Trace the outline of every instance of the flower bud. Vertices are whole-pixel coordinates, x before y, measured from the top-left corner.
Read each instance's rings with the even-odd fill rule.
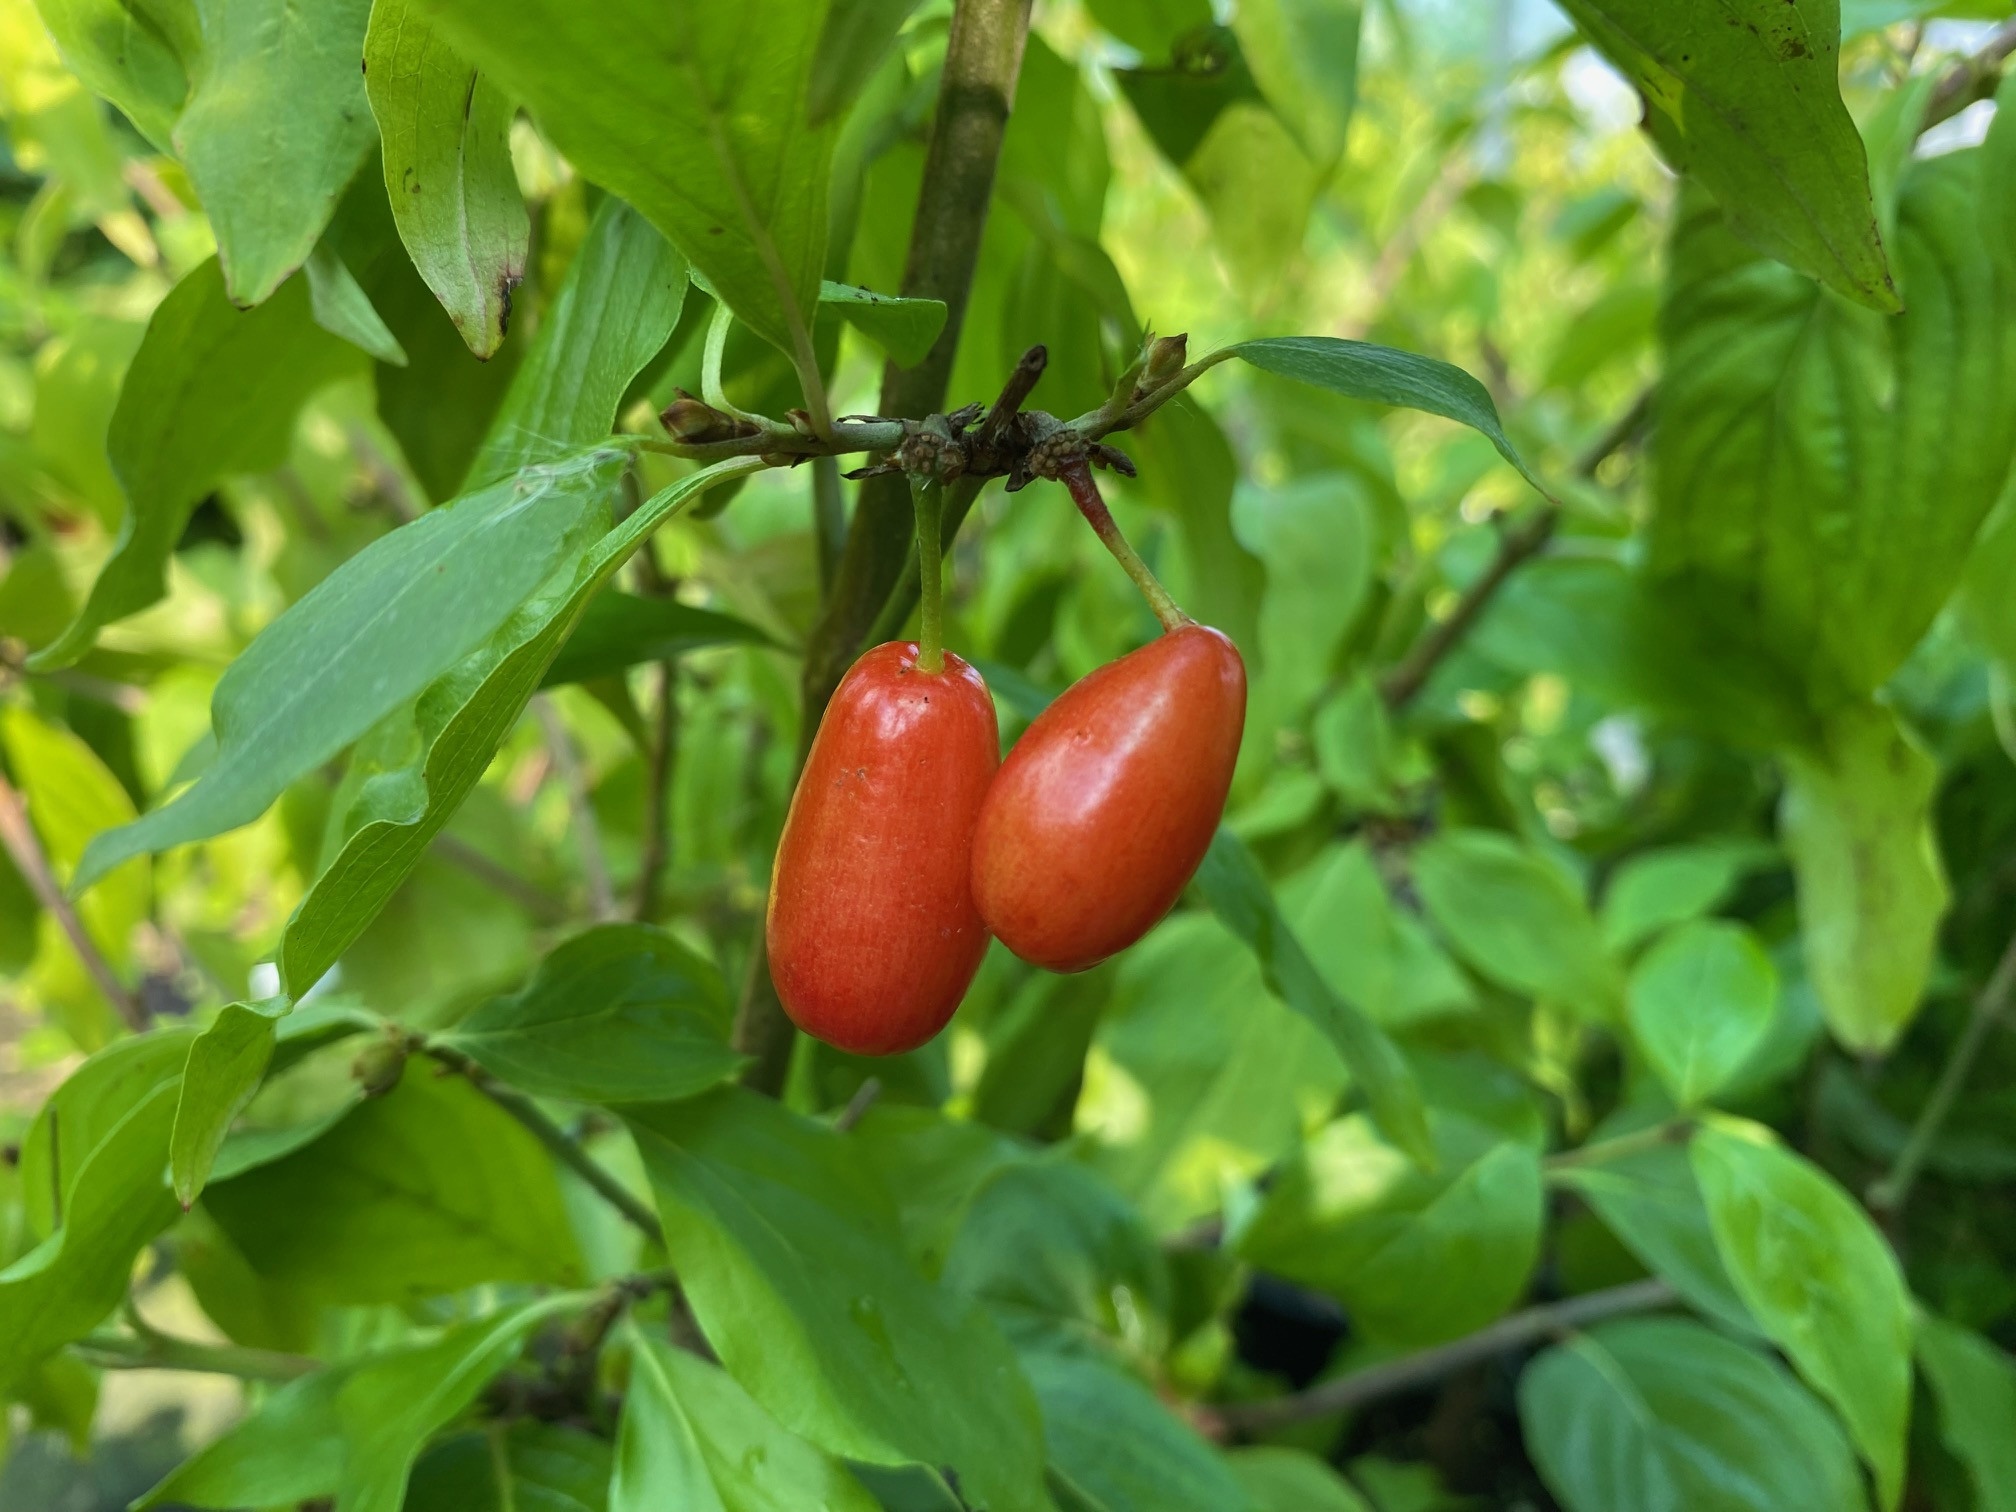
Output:
[[[400,1082],[409,1051],[403,1039],[388,1037],[373,1041],[358,1054],[352,1064],[351,1073],[366,1097],[380,1097],[392,1091]]]

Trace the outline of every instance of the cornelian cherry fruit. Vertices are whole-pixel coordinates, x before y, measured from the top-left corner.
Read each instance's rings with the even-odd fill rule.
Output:
[[[781,1003],[799,1028],[847,1052],[878,1055],[908,1051],[935,1036],[956,1009],[984,954],[989,939],[970,895],[971,838],[980,807],[999,764],[999,730],[990,696],[978,671],[947,652],[940,673],[920,670],[916,643],[890,642],[866,651],[843,679],[826,710],[792,800],[776,856],[766,921],[769,966]]]
[[[986,926],[1023,960],[1063,973],[1086,969],[1136,941],[1167,913],[1199,866],[1221,816],[1238,754],[1247,700],[1243,661],[1231,640],[1216,629],[1185,623],[1074,684],[1034,720],[1007,758],[987,794],[972,841],[972,892]]]

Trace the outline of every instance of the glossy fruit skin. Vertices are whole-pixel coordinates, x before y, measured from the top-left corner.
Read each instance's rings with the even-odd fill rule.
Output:
[[[1082,971],[1135,942],[1167,913],[1199,866],[1221,816],[1238,754],[1247,700],[1244,661],[1228,637],[1209,627],[1186,625],[1095,671],[1068,689],[1033,722],[1006,759],[987,796],[973,841],[973,896],[988,927],[1020,958],[1058,972]]]
[[[994,705],[979,672],[948,652],[940,674],[919,671],[916,643],[890,642],[867,651],[850,669],[829,703],[792,800],[776,856],[766,919],[768,963],[781,1002],[797,1027],[841,1049],[870,1056],[913,1050],[939,1032],[958,1006],[986,950],[988,937],[970,895],[970,841],[980,807],[999,764],[999,737]]]

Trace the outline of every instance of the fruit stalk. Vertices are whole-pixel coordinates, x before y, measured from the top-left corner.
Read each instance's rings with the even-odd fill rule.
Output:
[[[919,570],[920,602],[919,651],[916,664],[919,671],[938,675],[944,670],[942,614],[942,525],[943,489],[936,478],[911,476]]]
[[[1069,491],[1079,510],[1099,538],[1139,589],[1165,630],[1173,631],[1195,623],[1178,605],[1120,531],[1086,463],[1078,462],[1061,470],[1058,475]]]

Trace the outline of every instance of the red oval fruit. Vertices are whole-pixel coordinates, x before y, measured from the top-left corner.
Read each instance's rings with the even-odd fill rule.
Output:
[[[940,674],[917,669],[917,644],[892,642],[868,650],[849,670],[827,708],[793,797],[776,856],[766,920],[768,963],[781,1003],[800,1029],[853,1054],[893,1054],[914,1048],[936,1035],[956,1009],[985,952],[988,938],[970,892],[970,841],[978,812],[1000,759],[995,707],[978,672],[948,652]]]
[[[1236,646],[1218,630],[1188,624],[1082,678],[1039,715],[1012,750],[989,790],[973,840],[972,894],[987,927],[1021,958],[1059,972],[1084,970],[1136,941],[1169,911],[1201,861],[1221,816],[1240,745],[1246,702],[1246,674]]]

